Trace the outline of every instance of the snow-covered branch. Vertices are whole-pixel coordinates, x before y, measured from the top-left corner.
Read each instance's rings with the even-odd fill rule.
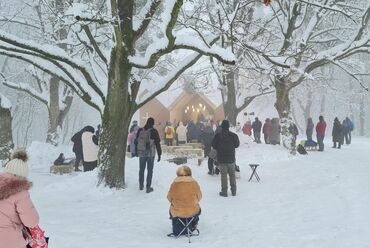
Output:
[[[4,74],[0,73],[0,75],[3,79],[3,80],[2,84],[8,87],[9,88],[21,91],[26,93],[32,97],[36,99],[47,106],[48,107],[49,107],[49,103],[47,95],[42,92],[38,92],[32,87],[28,84],[24,83],[16,83],[8,81]]]
[[[25,54],[34,56],[50,62],[57,66],[62,70],[71,76],[74,74],[78,74],[76,70],[81,73],[79,75],[75,75],[74,78],[81,78],[81,74],[86,83],[92,88],[101,99],[104,104],[105,100],[105,96],[102,91],[98,86],[98,82],[96,82],[94,78],[91,74],[89,69],[84,66],[80,61],[77,61],[69,57],[64,50],[60,48],[55,46],[45,45],[39,45],[32,42],[21,39],[0,30],[0,41],[4,42],[0,44],[0,49],[9,51],[20,54]],[[77,80],[74,81],[78,82]]]
[[[206,44],[201,39],[190,36],[192,35],[182,36],[176,36],[172,33],[175,26],[182,3],[181,1],[171,0],[167,0],[164,6],[164,10],[162,16],[162,21],[161,30],[165,37],[156,40],[150,45],[147,48],[144,56],[132,56],[128,58],[132,66],[144,69],[153,67],[163,55],[168,54],[178,49],[186,49],[195,51],[203,55],[212,56],[225,63],[235,63],[235,57],[231,52],[216,46],[210,47]],[[210,40],[214,40],[213,36]]]

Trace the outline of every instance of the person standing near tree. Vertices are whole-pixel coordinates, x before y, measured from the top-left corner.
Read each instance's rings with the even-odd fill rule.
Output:
[[[254,122],[253,122],[252,126],[255,142],[259,144],[261,143],[261,134],[262,124],[260,120],[256,117]]]
[[[319,116],[319,121],[316,126],[317,140],[317,141],[319,145],[319,150],[317,151],[324,151],[324,143],[325,133],[327,125],[325,121],[323,116]]]
[[[307,123],[306,132],[307,140],[309,141],[313,140],[312,136],[313,136],[314,123],[313,122],[312,118],[310,118],[312,117],[308,118]]]
[[[216,134],[215,138],[213,139],[212,146],[217,152],[217,156],[218,166],[220,170],[221,174],[221,191],[219,194],[220,196],[227,197],[228,195],[228,175],[230,179],[230,184],[232,196],[236,196],[237,185],[236,187],[235,166],[236,159],[235,154],[235,149],[239,147],[240,144],[238,136],[236,134],[229,131],[230,125],[228,120],[224,120],[221,125],[222,131]]]
[[[73,149],[72,149],[75,154],[76,157],[74,167],[75,165],[75,171],[82,171],[79,169],[79,165],[80,163],[83,159],[82,142],[82,136],[83,130],[80,130],[72,136],[71,140],[73,143]]]
[[[264,126],[263,124],[263,128],[262,132],[263,130],[265,144],[270,144],[270,139],[271,125],[271,121],[268,117],[265,121]]]
[[[153,191],[153,188],[151,187],[153,172],[155,155],[156,151],[158,155],[158,163],[161,159],[162,152],[160,143],[160,139],[158,131],[154,127],[155,122],[153,118],[148,118],[148,119],[144,128],[140,128],[137,133],[136,144],[136,148],[137,154],[139,158],[139,167],[140,165],[139,174],[139,189],[142,190],[144,189],[144,176],[145,168],[147,169],[146,188],[146,193],[149,193]]]
[[[336,117],[335,117],[333,125],[332,133],[333,143],[333,148],[336,148],[341,149],[342,139],[342,134],[343,136],[342,130],[342,126],[338,118]],[[338,142],[338,147],[337,145]]]
[[[84,172],[93,170],[97,167],[98,157],[98,148],[99,150],[98,143],[98,139],[95,134],[95,129],[91,126],[86,126],[83,130],[82,137],[81,135],[82,142],[83,158],[83,162]]]

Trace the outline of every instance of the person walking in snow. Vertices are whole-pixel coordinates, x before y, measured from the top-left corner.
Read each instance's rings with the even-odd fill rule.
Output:
[[[270,144],[270,140],[271,124],[271,120],[268,118],[267,118],[264,123],[262,131],[263,131],[265,144]]]
[[[187,138],[187,130],[185,126],[184,127],[183,122],[180,122],[179,125],[176,130],[178,140],[178,144],[186,144]]]
[[[313,136],[314,123],[313,122],[312,118],[310,118],[312,117],[308,118],[307,123],[306,132],[307,140],[309,141],[313,140],[312,136]]]
[[[280,145],[280,139],[281,127],[279,123],[279,119],[277,118],[273,118],[271,122],[270,140],[270,143],[273,145]]]
[[[243,127],[243,133],[246,135],[251,136],[251,132],[252,126],[250,121],[249,120],[247,121],[246,122]]]
[[[209,156],[212,146],[212,143],[214,136],[215,135],[213,130],[209,123],[207,123],[205,128],[203,129],[202,134],[202,143],[204,147],[204,157],[208,157],[208,167],[209,171],[208,174],[213,175],[214,173],[214,160],[211,158]]]
[[[224,120],[221,125],[222,131],[216,135],[212,142],[212,146],[217,152],[217,160],[219,169],[221,173],[221,191],[219,194],[220,196],[227,197],[228,195],[228,175],[230,179],[230,184],[232,196],[236,196],[237,185],[236,187],[235,166],[236,159],[235,156],[235,149],[239,147],[240,143],[239,138],[236,134],[229,131],[230,125],[228,120]]]
[[[162,152],[160,142],[160,137],[158,131],[154,127],[155,122],[153,118],[148,118],[146,125],[138,130],[136,141],[136,149],[139,159],[139,167],[140,165],[139,174],[139,189],[142,190],[144,189],[144,175],[145,169],[147,169],[146,188],[146,193],[149,193],[153,191],[153,188],[151,186],[153,173],[155,154],[157,151],[158,159],[158,163],[161,159]]]
[[[190,227],[190,231],[194,231],[197,227],[201,210],[199,202],[202,198],[202,194],[199,185],[196,180],[192,178],[192,173],[191,169],[187,166],[182,166],[178,168],[176,173],[177,177],[176,178],[171,185],[168,193],[167,198],[170,203],[170,218],[172,221],[172,225],[173,233],[175,236],[179,235],[181,231],[184,227],[176,218],[184,218],[195,217]]]
[[[317,141],[319,146],[318,152],[319,151],[324,151],[324,141],[325,133],[327,125],[325,121],[323,116],[319,116],[319,121],[316,126]]]
[[[138,123],[136,120],[134,120],[129,130],[128,141],[129,149],[128,149],[131,154],[132,157],[136,157],[137,156],[136,151],[136,147],[135,143],[137,134],[139,128]]]
[[[22,232],[23,227],[28,228],[33,238],[34,237],[38,236],[37,241],[40,248],[46,248],[47,244],[42,231],[39,227],[39,215],[30,198],[29,190],[32,186],[32,183],[28,181],[28,168],[27,161],[28,157],[26,152],[22,150],[17,150],[12,156],[12,160],[7,163],[4,173],[0,173],[0,248],[25,248],[27,244]]]
[[[94,133],[95,133],[95,129],[91,126],[87,126],[83,129],[82,138],[83,162],[84,172],[93,170],[97,167],[98,155],[98,148],[99,150],[98,144],[98,140]]]
[[[260,120],[256,116],[255,120],[252,125],[253,132],[254,138],[256,143],[259,144],[261,143],[261,134],[262,124]]]
[[[351,144],[351,133],[354,129],[354,125],[352,121],[348,118],[350,117],[346,117],[346,123],[348,128],[348,132],[346,136],[345,135],[346,140],[346,144],[349,144],[347,145]]]
[[[75,154],[76,158],[74,166],[75,166],[75,171],[82,171],[79,169],[79,165],[81,161],[83,161],[82,141],[82,137],[83,129],[79,131],[72,136],[71,140],[73,143],[73,149],[72,149]]]
[[[342,140],[342,126],[338,118],[336,117],[335,117],[333,125],[332,133],[333,143],[333,148],[337,148],[339,149],[341,148]],[[337,144],[338,142],[338,146]]]

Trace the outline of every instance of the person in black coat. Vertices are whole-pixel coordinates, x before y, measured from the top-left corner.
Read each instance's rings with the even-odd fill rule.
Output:
[[[239,147],[240,144],[238,136],[236,134],[229,131],[230,123],[226,120],[224,120],[221,125],[222,131],[216,135],[212,143],[212,147],[217,151],[217,158],[218,164],[221,174],[221,189],[220,196],[227,197],[228,185],[228,180],[227,176],[229,175],[230,179],[230,183],[232,195],[235,196],[236,194],[236,190],[235,163],[236,160],[235,155],[235,149]]]
[[[204,157],[208,157],[208,167],[209,171],[208,174],[213,175],[214,173],[214,163],[213,159],[209,157],[209,153],[210,153],[212,147],[212,143],[214,136],[215,135],[213,130],[210,125],[210,124],[207,123],[206,127],[202,130],[202,141],[204,148]]]
[[[334,120],[333,128],[332,132],[333,142],[333,148],[337,148],[340,149],[341,147],[343,133],[342,135],[342,126],[340,122],[337,117]],[[337,145],[338,142],[338,147]]]
[[[192,141],[197,139],[197,128],[193,121],[191,121],[188,123],[187,130],[187,143],[191,143]]]
[[[261,142],[261,135],[262,123],[258,118],[257,116],[255,119],[255,120],[252,125],[253,132],[254,138],[256,143],[260,144]]]
[[[83,129],[79,131],[72,136],[71,140],[73,143],[73,152],[74,152],[76,157],[75,166],[75,171],[82,171],[79,169],[79,165],[83,158],[82,143],[82,134],[84,131],[84,129]]]

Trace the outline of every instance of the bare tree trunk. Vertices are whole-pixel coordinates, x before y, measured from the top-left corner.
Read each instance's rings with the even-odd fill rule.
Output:
[[[131,101],[128,89],[130,83],[131,67],[128,63],[127,58],[122,50],[122,46],[119,46],[112,50],[112,57],[110,66],[108,95],[102,119],[102,127],[99,142],[99,163],[101,167],[99,178],[99,183],[104,182],[107,187],[122,188],[125,186],[124,173],[128,132],[129,126],[136,107],[135,101]]]
[[[290,131],[290,127],[293,123],[291,115],[291,109],[289,95],[291,89],[286,86],[288,85],[285,81],[285,79],[276,79],[275,82],[276,94],[276,98],[275,107],[279,115],[281,127],[282,137],[282,142],[284,147],[288,149],[292,155],[296,155],[296,138]]]
[[[241,110],[239,110],[236,104],[236,88],[235,79],[236,75],[233,69],[228,66],[227,68],[231,71],[225,73],[226,84],[227,90],[226,98],[224,101],[223,105],[224,109],[225,117],[230,123],[231,125],[236,126],[237,122],[237,117],[238,115]]]
[[[47,138],[46,142],[51,144],[54,145],[58,145],[59,141],[59,133],[61,126],[59,115],[60,115],[59,102],[59,80],[54,77],[52,77],[50,81],[49,92],[50,96],[49,97],[49,104],[48,108],[49,120],[48,127]]]
[[[2,108],[1,106],[1,102],[2,100],[0,95],[0,160],[9,160],[11,156],[11,151],[13,146],[12,129],[12,121],[11,112],[9,108]]]

